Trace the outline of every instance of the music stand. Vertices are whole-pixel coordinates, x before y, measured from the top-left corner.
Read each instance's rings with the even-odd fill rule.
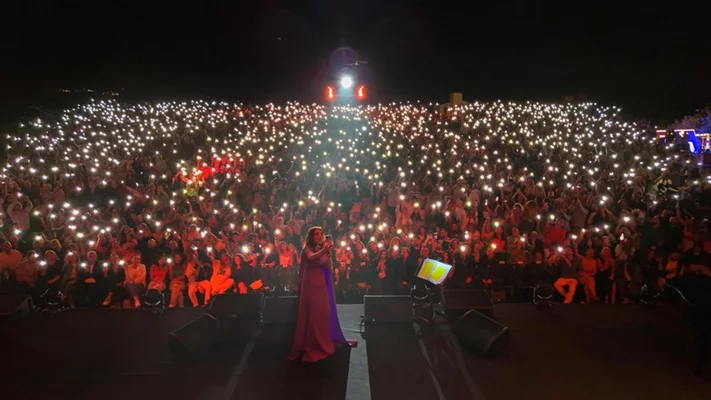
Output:
[[[415,314],[416,318],[415,327],[416,332],[421,336],[422,332],[418,327],[417,320],[430,324],[435,325],[435,316],[446,317],[442,309],[435,309],[435,303],[439,303],[439,301],[435,301],[434,298],[439,293],[438,288],[447,278],[452,269],[452,265],[428,258],[422,262],[415,275],[421,284],[415,283],[411,291],[411,295],[415,309]],[[426,312],[425,316],[422,312]]]
[[[445,281],[452,269],[452,265],[428,258],[426,258],[422,263],[417,272],[416,277],[429,282],[434,285],[440,285]]]

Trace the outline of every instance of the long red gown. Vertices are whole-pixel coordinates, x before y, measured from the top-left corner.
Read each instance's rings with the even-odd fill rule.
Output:
[[[292,360],[300,359],[306,362],[316,362],[334,354],[336,345],[348,344],[341,330],[336,308],[329,254],[323,254],[312,260],[308,260],[308,255],[313,255],[314,251],[306,247],[302,252],[299,280],[298,319],[292,349],[288,358]]]

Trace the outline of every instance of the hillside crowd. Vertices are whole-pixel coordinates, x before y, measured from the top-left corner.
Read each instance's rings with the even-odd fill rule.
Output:
[[[6,163],[0,176],[2,235],[0,291],[30,293],[39,305],[62,304],[68,307],[142,307],[150,293],[163,293],[169,307],[201,306],[220,293],[295,292],[301,251],[307,228],[318,225],[334,237],[333,269],[338,301],[359,301],[363,294],[408,294],[423,258],[436,258],[455,267],[443,285],[454,288],[487,288],[498,300],[530,300],[527,289],[544,282],[554,287],[561,302],[636,302],[644,285],[662,291],[664,283],[688,274],[711,280],[711,237],[708,233],[711,181],[708,168],[679,141],[660,141],[620,115],[620,109],[588,103],[567,104],[486,102],[445,109],[422,103],[345,107],[297,104],[255,106],[202,101],[140,104],[94,101],[50,117],[24,122],[6,136]]]

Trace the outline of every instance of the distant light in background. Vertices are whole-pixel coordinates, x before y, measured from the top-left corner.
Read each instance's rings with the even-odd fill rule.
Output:
[[[329,86],[326,87],[326,99],[330,101],[335,100],[336,95],[336,91],[334,87],[329,85]]]
[[[356,92],[356,97],[360,100],[365,100],[367,96],[366,86],[362,85],[360,86],[359,86]]]

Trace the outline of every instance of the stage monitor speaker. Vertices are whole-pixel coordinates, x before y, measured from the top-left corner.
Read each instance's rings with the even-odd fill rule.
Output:
[[[479,312],[475,310],[470,310],[461,317],[453,327],[452,330],[462,346],[481,353],[485,355],[500,355],[504,353],[510,340],[509,331],[507,327]]]
[[[454,314],[458,318],[466,312],[470,310],[476,310],[493,319],[494,305],[488,292],[482,289],[450,289],[443,291],[443,296],[445,303],[445,309],[448,314]]]
[[[220,324],[216,318],[209,314],[205,314],[182,327],[169,334],[169,348],[174,358],[183,358],[196,359],[201,357],[207,353],[213,345],[219,341],[221,336],[221,329]]]
[[[33,305],[32,299],[29,295],[23,294],[2,294],[0,297],[0,316],[24,316],[28,314],[32,311]]]
[[[296,324],[298,311],[298,296],[283,296],[281,297],[267,297],[265,300],[263,314],[263,320],[264,324]]]
[[[215,296],[210,303],[209,313],[218,319],[222,319],[234,316],[255,315],[259,315],[262,309],[263,293],[250,293],[248,294],[223,294]]]
[[[366,324],[391,323],[413,323],[413,304],[411,296],[397,295],[366,295],[364,298],[364,316]]]

